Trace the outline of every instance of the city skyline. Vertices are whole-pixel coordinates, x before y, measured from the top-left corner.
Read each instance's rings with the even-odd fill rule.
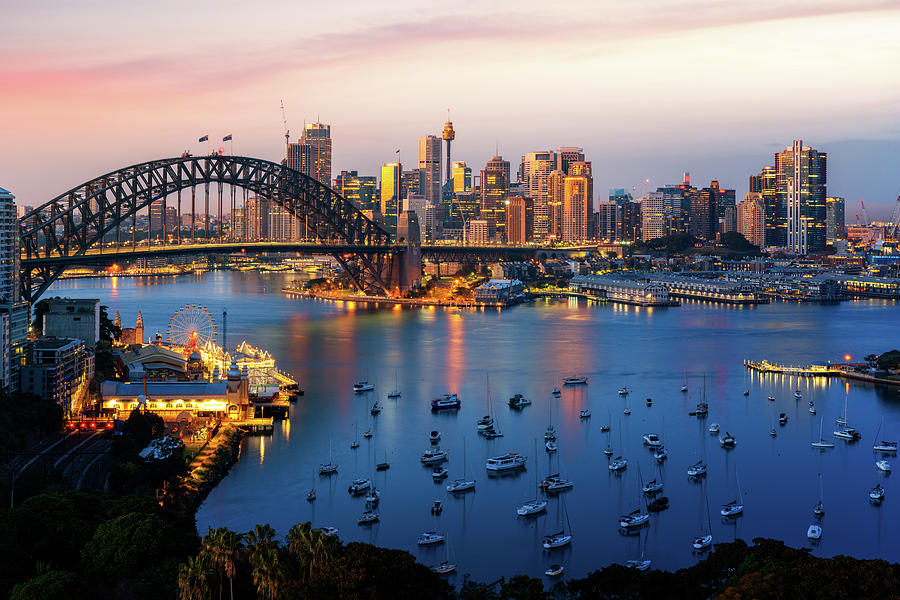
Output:
[[[0,113],[17,117],[7,122],[0,157],[5,181],[23,204],[38,204],[99,173],[150,158],[207,150],[195,140],[208,133],[213,143],[232,133],[235,153],[278,159],[283,151],[283,129],[279,101],[284,98],[292,141],[299,140],[305,122],[321,121],[333,126],[333,174],[348,169],[375,176],[399,147],[401,162],[413,164],[419,137],[439,135],[449,107],[457,134],[452,156],[479,170],[496,151],[513,160],[528,152],[576,144],[594,164],[594,201],[610,188],[637,186],[649,177],[652,188],[677,181],[686,169],[699,181],[717,179],[743,197],[749,176],[798,137],[829,154],[829,193],[847,197],[851,216],[863,197],[872,217],[886,217],[899,190],[890,170],[899,145],[896,68],[900,47],[893,34],[900,22],[900,10],[889,2],[761,4],[748,9],[690,2],[650,2],[641,7],[578,5],[562,17],[535,3],[517,4],[516,14],[488,13],[473,3],[417,11],[408,5],[323,7],[311,15],[294,7],[272,5],[255,29],[246,29],[237,4],[225,4],[220,14],[208,15],[199,8],[163,3],[153,16],[98,2],[77,11],[20,6],[7,9],[10,34],[0,44],[8,59],[0,70],[5,86]],[[557,86],[530,86],[528,81],[570,77],[585,72],[583,92],[563,96]],[[708,81],[704,95],[663,93],[674,85],[692,89]],[[802,69],[805,94],[794,94],[787,86]],[[304,35],[289,30],[290,15],[305,19]],[[434,68],[422,70],[422,86],[408,76],[427,64]],[[41,163],[48,159],[58,166],[48,178]],[[175,9],[182,18],[174,26],[164,16]],[[216,60],[239,44],[233,61]],[[540,56],[522,55],[523,46],[541,49]],[[783,58],[806,47],[802,60]]]

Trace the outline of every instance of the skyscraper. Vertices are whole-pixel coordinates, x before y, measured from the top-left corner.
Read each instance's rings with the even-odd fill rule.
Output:
[[[595,236],[598,240],[610,242],[614,241],[618,239],[618,218],[619,206],[613,201],[598,202],[596,217],[595,232]]]
[[[563,208],[562,227],[562,241],[567,242],[583,241],[587,238],[588,232],[586,207],[589,200],[589,182],[587,176],[580,175],[576,176],[566,176],[564,184],[565,188],[565,196]]]
[[[445,180],[448,187],[451,182],[452,175],[451,162],[451,143],[455,138],[455,133],[452,122],[449,119],[449,109],[448,111],[448,120],[444,125],[442,133],[442,137],[446,144],[446,167]]]
[[[833,245],[836,241],[845,238],[845,199],[841,197],[830,197],[826,199],[826,244]]]
[[[471,168],[467,167],[466,162],[462,161],[453,162],[452,173],[453,193],[470,191],[472,186],[472,172]]]
[[[19,280],[19,229],[14,194],[0,187],[0,362],[0,391],[20,391],[20,373],[25,363],[28,327],[30,319],[29,303],[20,299]]]
[[[564,171],[557,169],[549,173],[548,182],[547,207],[548,212],[547,241],[552,242],[557,241],[561,241],[563,237],[563,227],[566,193],[566,175]]]
[[[480,183],[480,218],[488,223],[490,235],[499,241],[505,240],[506,224],[506,203],[509,187],[509,163],[500,156],[495,156],[486,164],[485,169],[481,172]]]
[[[524,244],[531,241],[533,225],[533,200],[519,195],[512,195],[508,198],[506,211],[507,227],[507,243],[512,244]]]
[[[342,171],[337,180],[341,185],[334,187],[343,197],[349,201],[361,211],[373,211],[380,210],[380,199],[378,193],[378,189],[377,178],[372,176],[359,176],[357,171]]]
[[[521,181],[525,187],[527,194],[534,201],[534,240],[541,243],[547,241],[549,232],[549,175],[556,167],[556,160],[555,153],[550,151],[526,153],[522,158],[521,169]]]
[[[380,198],[380,209],[383,216],[386,230],[393,235],[396,235],[398,213],[399,215],[401,190],[402,166],[400,163],[385,163],[381,169]]]
[[[765,166],[758,175],[750,175],[749,192],[762,194],[763,203],[765,211],[765,225],[766,233],[764,246],[776,246],[784,244],[779,244],[778,229],[778,203],[776,193],[776,168],[771,166]]]
[[[778,218],[779,244],[798,254],[807,254],[824,250],[826,242],[826,153],[802,145],[802,140],[794,140],[792,147],[775,154],[776,182],[776,191],[779,213]]]
[[[585,220],[587,224],[587,230],[586,238],[593,235],[592,228],[592,216],[594,211],[593,194],[593,184],[592,167],[591,162],[584,160],[579,148],[579,155],[581,159],[577,161],[568,161],[566,174],[570,176],[582,176],[586,178],[587,182],[587,186],[585,210]],[[560,153],[564,150],[560,148]]]
[[[321,183],[330,186],[332,178],[332,142],[330,134],[330,125],[319,123],[309,123],[305,126],[303,135],[299,143],[309,145],[309,175]],[[300,161],[302,173],[302,155]],[[290,154],[290,144],[287,150]]]
[[[433,135],[429,135],[419,139],[418,158],[418,167],[422,174],[422,187],[420,191],[429,203],[436,205],[441,202],[441,138]]]
[[[761,248],[765,246],[765,237],[766,233],[765,224],[765,208],[763,194],[760,192],[748,192],[744,200],[737,205],[737,231],[743,235],[750,243]]]
[[[311,173],[311,147],[308,143],[299,142],[297,143],[290,143],[287,147],[286,166],[303,174],[309,176]]]

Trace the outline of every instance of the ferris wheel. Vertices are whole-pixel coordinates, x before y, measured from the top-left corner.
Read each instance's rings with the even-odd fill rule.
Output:
[[[215,340],[216,325],[212,316],[206,307],[197,304],[189,303],[175,311],[171,318],[167,327],[166,336],[167,343],[183,347],[194,346],[201,347]]]

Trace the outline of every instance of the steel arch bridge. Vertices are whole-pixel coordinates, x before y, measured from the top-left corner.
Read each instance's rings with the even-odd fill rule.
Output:
[[[214,154],[206,156],[185,156],[149,161],[116,170],[86,182],[33,209],[20,219],[21,259],[21,293],[24,300],[35,301],[67,267],[96,261],[110,255],[109,248],[104,255],[104,240],[114,229],[118,240],[121,225],[135,224],[138,212],[155,202],[177,193],[180,214],[181,191],[190,188],[194,191],[197,186],[207,186],[219,184],[221,216],[221,189],[223,184],[244,189],[270,199],[303,222],[323,252],[334,255],[359,288],[369,293],[383,294],[399,285],[401,261],[396,259],[405,252],[406,246],[391,244],[391,235],[328,186],[287,166],[258,158]],[[191,228],[195,231],[194,214],[192,209]],[[207,204],[207,234],[209,229]]]

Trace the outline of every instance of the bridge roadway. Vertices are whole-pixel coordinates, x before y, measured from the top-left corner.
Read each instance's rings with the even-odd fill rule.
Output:
[[[67,256],[29,257],[23,253],[20,262],[23,267],[35,265],[58,266],[67,266],[97,264],[107,264],[147,257],[217,253],[262,252],[298,252],[306,254],[377,254],[406,252],[407,245],[356,245],[328,242],[262,242],[229,241],[225,242],[147,245],[110,245],[90,248],[83,253]],[[560,247],[487,245],[451,245],[432,244],[420,246],[423,256],[449,260],[477,257],[500,259],[520,256],[538,258],[549,258],[587,253],[598,250],[596,245]]]

